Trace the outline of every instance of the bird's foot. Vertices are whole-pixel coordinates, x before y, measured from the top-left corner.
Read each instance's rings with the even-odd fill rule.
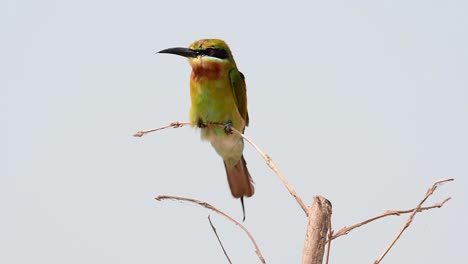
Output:
[[[198,119],[197,123],[197,127],[200,128],[206,128],[207,127],[206,123],[205,125],[201,119]]]
[[[233,133],[232,126],[233,126],[232,122],[227,122],[224,126],[224,132],[228,135],[232,134]]]

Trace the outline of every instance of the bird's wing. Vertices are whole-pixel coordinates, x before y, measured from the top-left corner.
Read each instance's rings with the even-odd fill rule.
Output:
[[[229,74],[231,86],[234,96],[236,100],[236,103],[238,110],[245,122],[246,126],[248,126],[249,122],[249,118],[247,108],[247,100],[246,89],[245,78],[243,74],[235,68],[234,68],[230,70]]]

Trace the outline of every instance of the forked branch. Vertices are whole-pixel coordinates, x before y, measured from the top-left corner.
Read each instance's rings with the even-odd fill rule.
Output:
[[[375,260],[374,264],[379,264],[381,261],[386,255],[398,240],[401,236],[403,232],[407,229],[414,219],[415,215],[421,210],[422,206],[426,200],[430,197],[439,186],[444,183],[449,182],[455,180],[452,178],[450,179],[446,179],[438,181],[433,184],[431,188],[428,189],[425,196],[414,209],[401,229],[396,236],[391,242],[380,256]],[[449,200],[451,198],[447,198],[442,204]]]
[[[167,195],[160,195],[154,198],[158,201],[169,200],[175,200],[188,202],[196,204],[206,208],[215,212],[223,216],[241,228],[246,234],[254,245],[255,251],[261,263],[265,263],[265,260],[254,238],[245,226],[224,212],[208,203],[194,199],[182,197]]]
[[[409,226],[417,213],[436,208],[441,208],[445,203],[451,199],[450,197],[437,204],[425,207],[422,206],[440,185],[446,182],[452,181],[455,179],[446,179],[435,182],[429,189],[424,197],[415,208],[407,210],[392,210],[386,211],[379,215],[368,219],[348,227],[344,227],[335,233],[331,228],[331,206],[327,206],[326,210],[322,207],[325,203],[326,199],[322,197],[315,199],[315,205],[320,205],[323,214],[328,216],[322,219],[324,221],[315,221],[322,223],[321,227],[328,229],[328,236],[324,237],[327,233],[320,234],[320,242],[327,238],[327,253],[326,260],[327,264],[330,251],[330,245],[331,241],[341,236],[346,235],[353,230],[376,220],[393,215],[410,214],[406,222],[396,236],[391,242],[380,256],[375,260],[374,264],[379,264],[386,255],[398,240],[402,234]],[[310,213],[313,208],[308,208],[283,175],[274,163],[269,155],[262,151],[254,142],[233,127],[232,131],[243,137],[263,158],[269,166],[280,179],[291,195],[292,195],[308,217],[313,217]],[[193,199],[181,197],[164,195],[155,198],[159,201],[169,199],[189,202],[194,203],[209,209],[217,213],[222,215],[232,222],[239,226],[247,235],[254,245],[256,253],[262,263],[266,263],[253,237],[247,229],[239,222],[227,214],[213,206],[207,203]],[[133,136],[140,137],[149,133],[169,128],[177,128],[190,125],[192,124],[188,122],[174,122],[166,126],[144,131],[139,131]],[[320,243],[320,247],[317,247],[319,253],[320,261],[323,257],[325,243]],[[306,248],[314,248],[307,242],[307,238],[311,238],[308,233],[306,237],[304,252],[305,259],[313,259],[305,256],[306,252]],[[208,126],[214,126],[224,128],[224,125],[215,123],[209,123]],[[314,223],[314,219],[309,219],[309,227]],[[210,220],[210,223],[216,235],[216,231]],[[229,258],[223,248],[226,256],[229,261]],[[307,264],[312,262],[303,262]],[[222,246],[217,235],[218,240]]]
[[[411,208],[413,209],[405,210],[390,210],[386,211],[379,215],[347,227],[346,226],[335,232],[331,238],[332,240],[344,235],[346,235],[353,230],[376,220],[389,216],[399,216],[403,214],[405,214],[412,213],[416,208]],[[418,212],[422,212],[428,210],[436,208],[441,208],[445,203],[451,199],[451,197],[447,198],[443,201],[427,207],[422,207],[418,209]]]

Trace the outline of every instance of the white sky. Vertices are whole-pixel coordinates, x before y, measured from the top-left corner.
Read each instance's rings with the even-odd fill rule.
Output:
[[[258,263],[253,248],[245,235],[225,219],[199,207],[173,202],[158,203],[152,198],[160,193],[203,199],[241,219],[240,202],[230,196],[222,162],[208,143],[201,142],[197,132],[189,128],[164,131],[141,138],[131,137],[135,131],[187,120],[189,107],[189,66],[185,59],[174,56],[153,55],[155,51],[176,46],[187,46],[194,40],[210,37],[225,39],[230,45],[240,69],[246,76],[251,124],[245,132],[271,156],[305,201],[310,204],[314,195],[323,195],[333,203],[333,226],[335,230],[391,209],[408,209],[415,206],[435,180],[454,176],[457,180],[440,188],[427,204],[436,203],[449,196],[454,198],[444,208],[418,214],[413,224],[385,259],[384,263],[457,263],[466,258],[468,145],[468,3],[463,1],[96,1],[23,1],[3,0],[0,4],[0,123],[0,263],[226,263],[206,218],[209,213],[234,263]],[[259,155],[247,146],[244,154],[256,185],[256,196],[246,200],[247,219],[245,223],[255,237],[268,263],[300,263],[306,220],[301,210]],[[369,225],[335,241],[332,246],[331,263],[371,263],[385,249],[407,217],[392,217]]]

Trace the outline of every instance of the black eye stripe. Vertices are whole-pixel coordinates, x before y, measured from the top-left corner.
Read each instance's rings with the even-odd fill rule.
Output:
[[[208,48],[204,50],[203,49],[202,53],[207,56],[214,57],[221,59],[226,59],[228,58],[228,54],[226,50],[217,48]]]

